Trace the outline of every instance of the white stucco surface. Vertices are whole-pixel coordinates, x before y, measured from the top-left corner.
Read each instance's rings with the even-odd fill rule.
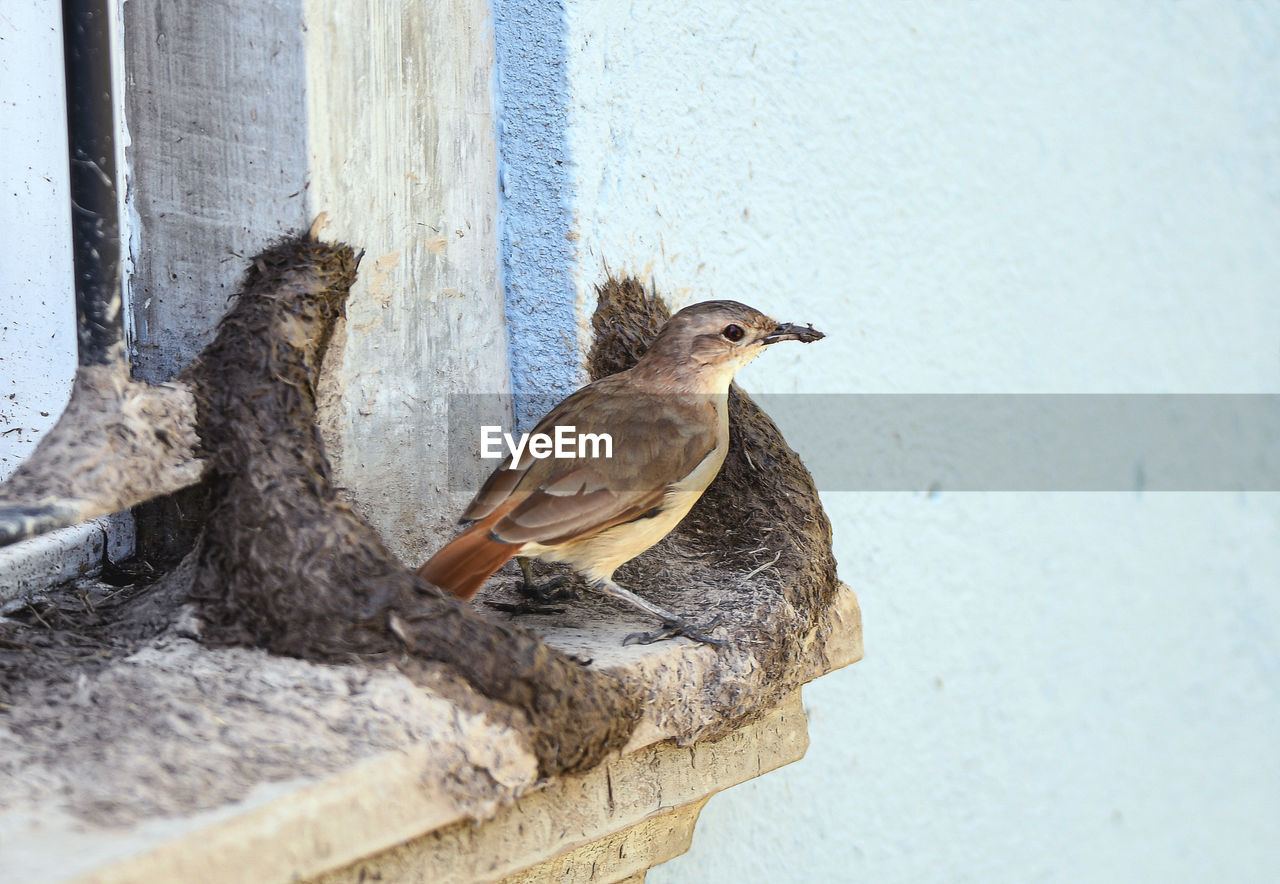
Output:
[[[681,301],[731,297],[829,332],[822,344],[770,351],[740,377],[748,391],[932,393],[1280,392],[1280,9],[1231,3],[1133,4],[706,3],[607,3],[569,2],[563,44],[527,50],[568,66],[567,160],[555,185],[572,209],[580,319],[604,266],[652,275]],[[806,689],[813,744],[806,760],[711,800],[687,856],[652,871],[649,881],[1266,881],[1280,863],[1280,496],[1255,493],[827,493],[841,573],[863,602],[867,659]],[[521,176],[519,157],[505,156],[504,181]],[[800,444],[806,426],[783,427]]]
[[[68,398],[76,365],[76,347],[62,51],[61,16],[58,6],[36,0],[7,1],[0,19],[0,114],[6,135],[0,154],[0,236],[8,255],[0,264],[0,481],[7,477],[34,448],[41,434],[55,423]]]

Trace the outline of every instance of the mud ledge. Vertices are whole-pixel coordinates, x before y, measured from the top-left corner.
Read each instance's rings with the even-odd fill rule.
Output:
[[[720,615],[724,650],[679,640],[650,647],[624,647],[622,637],[652,625],[587,594],[557,614],[511,619],[486,605],[508,591],[498,582],[472,608],[414,577],[336,494],[316,423],[315,379],[359,260],[350,248],[298,237],[256,257],[215,341],[179,379],[184,448],[208,490],[211,514],[197,546],[181,565],[153,582],[81,586],[45,599],[15,598],[0,628],[0,880],[172,881],[301,880],[331,873],[406,841],[448,866],[440,875],[493,880],[623,839],[653,839],[667,819],[665,846],[630,855],[671,856],[705,796],[803,753],[798,686],[862,654],[857,598],[836,580],[828,522],[808,473],[772,423],[736,386],[730,391],[730,449],[723,470],[675,533],[618,572],[620,581],[669,609],[691,616]],[[112,502],[115,476],[134,498],[154,491],[125,474],[140,462],[140,441],[172,442],[137,408],[124,409],[125,425],[99,413],[134,401],[116,393],[84,399],[92,421],[70,406],[46,449],[47,480],[33,468],[0,493],[21,516],[26,501],[79,500],[77,513]],[[602,284],[589,369],[597,377],[631,365],[668,317],[666,305],[631,279]],[[54,445],[75,439],[85,426],[116,426],[89,449]],[[523,810],[541,805],[541,836],[527,839]],[[467,826],[461,842],[436,834],[450,826]],[[696,776],[677,762],[686,754],[703,762]],[[479,820],[496,829],[477,842]]]
[[[505,718],[458,706],[456,684],[406,675],[394,666],[317,664],[246,649],[209,649],[174,630],[44,697],[29,696],[0,732],[5,786],[0,787],[0,881],[184,882],[358,880],[358,865],[400,869],[382,880],[497,880],[560,858],[559,876],[594,849],[598,873],[604,874],[602,843],[631,839],[618,879],[683,852],[700,804],[712,793],[800,758],[807,744],[796,685],[750,720],[702,740],[708,721],[723,721],[726,693],[750,692],[749,652],[720,652],[685,642],[623,647],[620,638],[644,624],[588,603],[570,604],[562,615],[537,617],[534,630],[554,648],[593,658],[592,667],[650,688],[641,719],[628,744],[588,773],[541,779],[527,741]],[[800,658],[799,684],[861,657],[861,630],[855,594],[843,586]]]

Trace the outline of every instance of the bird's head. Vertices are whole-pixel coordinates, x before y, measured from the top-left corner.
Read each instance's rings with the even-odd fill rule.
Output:
[[[807,343],[822,339],[825,335],[809,326],[778,322],[757,310],[737,301],[715,300],[690,305],[671,317],[642,359],[644,364],[659,364],[676,369],[682,374],[694,372],[708,389],[726,389],[736,372],[761,353],[768,345],[785,340],[797,340]]]

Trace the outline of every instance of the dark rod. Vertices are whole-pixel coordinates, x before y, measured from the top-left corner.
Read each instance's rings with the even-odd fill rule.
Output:
[[[72,215],[72,227],[78,338],[78,361],[81,366],[106,364],[124,359],[123,312],[121,308],[121,255],[117,193],[109,15],[110,0],[64,0],[62,8]]]

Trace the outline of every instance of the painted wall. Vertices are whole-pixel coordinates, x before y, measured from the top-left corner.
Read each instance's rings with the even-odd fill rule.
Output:
[[[507,133],[522,120],[562,121],[567,155],[548,160],[501,147],[505,191],[537,179],[544,206],[505,202],[507,231],[537,225],[546,242],[572,241],[579,324],[604,266],[651,275],[680,301],[737,297],[784,319],[811,321],[831,335],[819,345],[770,351],[739,378],[748,391],[939,393],[1280,392],[1280,9],[1231,3],[1135,4],[706,3],[569,1],[559,41],[520,32],[513,2],[497,0],[498,60],[513,52],[562,87],[500,95]],[[864,603],[867,659],[806,689],[813,744],[805,761],[711,800],[688,855],[651,872],[650,881],[1268,880],[1280,862],[1280,496],[1256,493],[943,493],[826,493],[841,573]],[[536,295],[558,310],[567,295],[555,284]],[[806,425],[783,426],[802,449]],[[526,260],[507,239],[507,265]]]
[[[7,257],[0,264],[0,481],[7,477],[34,448],[41,434],[54,424],[68,399],[76,364],[76,342],[70,226],[70,214],[60,7],[37,0],[14,0],[0,16],[0,117],[8,134],[0,163],[0,241],[6,244]]]

